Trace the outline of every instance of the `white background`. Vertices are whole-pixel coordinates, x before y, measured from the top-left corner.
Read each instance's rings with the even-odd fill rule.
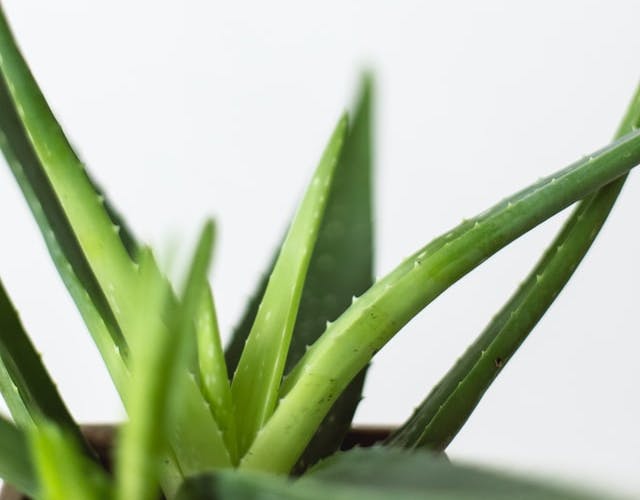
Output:
[[[383,274],[431,238],[531,182],[600,147],[610,139],[640,75],[640,5],[636,2],[535,2],[536,7],[517,2],[375,2],[371,1],[275,2],[4,0],[3,4],[22,47],[51,104],[92,171],[139,236],[169,255],[172,244],[186,252],[205,215],[217,217],[220,233],[212,277],[223,331],[228,335],[260,271],[265,267],[340,111],[350,104],[361,68],[373,68],[377,77],[376,182],[377,272]],[[449,449],[452,457],[546,477],[563,478],[640,497],[640,395],[638,388],[640,242],[637,217],[640,212],[640,185],[637,173],[631,177],[606,227],[575,277],[497,381]],[[515,243],[443,295],[394,339],[373,362],[357,422],[400,424],[507,298],[557,229],[565,213]],[[118,421],[124,414],[100,360],[49,259],[37,229],[9,171],[2,165],[0,176],[0,274],[77,420],[89,422]]]

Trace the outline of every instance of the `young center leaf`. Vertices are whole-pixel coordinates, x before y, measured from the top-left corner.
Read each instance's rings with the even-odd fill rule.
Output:
[[[258,431],[271,414],[276,404],[305,277],[324,211],[335,168],[338,162],[347,129],[347,119],[345,115],[338,123],[323,154],[311,183],[292,222],[271,275],[232,382],[232,394],[236,410],[236,420],[240,455],[247,450]]]
[[[118,445],[117,478],[116,494],[118,499],[130,499],[151,500],[157,496],[157,484],[162,479],[165,490],[174,490],[177,484],[167,484],[167,477],[161,477],[160,461],[170,453],[169,443],[174,444],[179,452],[185,453],[179,446],[180,440],[171,441],[167,438],[182,421],[181,416],[184,400],[185,375],[188,362],[195,349],[194,319],[206,287],[206,273],[211,252],[213,233],[212,224],[208,223],[202,231],[183,291],[176,304],[165,280],[161,278],[150,251],[142,251],[140,258],[140,276],[136,298],[136,306],[139,311],[136,338],[141,345],[134,345],[132,360],[132,380],[127,395],[129,420],[122,430]],[[207,465],[230,466],[230,460],[220,433],[202,436],[202,452],[211,455],[207,459]]]
[[[606,220],[626,180],[626,175],[615,180],[581,201],[535,267],[529,274],[516,292],[495,316],[486,328],[419,406],[409,420],[389,438],[388,443],[393,446],[414,447],[424,447],[434,450],[444,450],[466,422],[486,391],[562,290],[587,252]],[[618,138],[638,127],[640,123],[640,89],[639,85],[616,134]]]
[[[519,192],[418,251],[372,287],[349,307],[325,332],[307,352],[287,379],[279,405],[241,462],[241,467],[287,473],[303,450],[335,399],[378,350],[414,316],[452,284],[516,238],[558,212],[627,172],[640,161],[640,132],[633,132],[622,139]],[[290,446],[279,444],[285,438]]]

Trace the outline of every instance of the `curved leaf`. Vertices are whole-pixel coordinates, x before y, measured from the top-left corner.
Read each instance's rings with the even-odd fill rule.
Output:
[[[303,357],[288,380],[278,407],[259,435],[241,463],[241,467],[282,472],[288,471],[308,442],[335,399],[378,350],[414,316],[452,284],[516,238],[589,193],[624,174],[640,161],[640,132],[634,132],[617,142],[536,183],[509,198],[415,253],[372,287],[333,323]],[[289,446],[279,445],[284,438]]]
[[[535,267],[516,292],[495,316],[486,328],[419,406],[409,420],[388,439],[387,443],[393,446],[413,447],[420,446],[435,450],[444,450],[463,426],[489,387],[550,306],[571,277],[604,224],[626,180],[626,174],[581,201]],[[640,86],[638,88],[615,136],[621,136],[640,125]]]

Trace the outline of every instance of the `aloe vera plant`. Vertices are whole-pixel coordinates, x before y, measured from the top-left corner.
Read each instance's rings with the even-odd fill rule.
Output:
[[[287,232],[225,351],[221,341],[213,291],[206,277],[215,237],[214,222],[205,223],[183,282],[175,287],[162,271],[152,250],[133,235],[81,163],[55,118],[23,58],[0,7],[0,147],[40,229],[53,260],[104,361],[128,414],[114,445],[112,473],[70,414],[27,334],[5,288],[0,284],[0,389],[13,419],[0,418],[0,477],[34,499],[133,499],[176,498],[186,500],[212,498],[514,498],[590,498],[584,493],[535,483],[490,471],[452,464],[441,456],[491,384],[573,274],[604,223],[630,170],[640,162],[640,90],[633,98],[612,143],[529,186],[422,246],[380,280],[373,279],[372,142],[374,86],[370,75],[364,78],[354,110],[338,120]],[[577,207],[529,277],[403,426],[372,448],[341,451],[361,394],[368,363],[413,317],[467,273],[529,230],[574,203]]]

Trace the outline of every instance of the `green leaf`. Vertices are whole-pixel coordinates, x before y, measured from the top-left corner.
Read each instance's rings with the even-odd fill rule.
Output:
[[[39,225],[55,264],[80,311],[104,360],[121,397],[125,394],[128,378],[126,363],[128,344],[125,338],[134,328],[136,312],[132,307],[131,295],[136,288],[137,266],[127,253],[133,249],[130,234],[124,239],[119,227],[114,224],[118,216],[104,204],[104,198],[98,194],[58,125],[19,52],[0,7],[0,145]],[[189,421],[179,423],[171,437],[182,471],[196,472],[213,465],[202,461],[207,458],[207,453],[199,454],[193,452],[201,441],[200,433],[194,428],[205,429],[210,436],[217,427],[197,384],[192,380],[185,386],[185,418]],[[174,467],[168,476],[176,477],[179,471]]]
[[[326,328],[326,322],[335,320],[351,303],[353,296],[362,295],[374,282],[372,204],[372,81],[370,77],[364,77],[349,131],[335,173],[324,216],[310,263],[285,369],[285,373],[289,372],[306,352],[307,346],[313,344]],[[350,425],[357,406],[361,399],[366,370],[363,370],[349,385],[336,401],[300,459],[296,470],[300,471],[338,449]]]
[[[127,397],[129,420],[122,430],[118,446],[117,477],[117,498],[124,500],[133,498],[143,500],[156,498],[162,456],[167,450],[167,436],[177,420],[183,406],[183,382],[190,353],[195,351],[194,317],[205,289],[207,268],[211,252],[213,231],[210,223],[205,226],[196,249],[183,294],[177,306],[171,301],[171,291],[157,269],[149,251],[142,252],[140,259],[140,277],[136,299],[136,307],[139,312],[137,327],[134,337],[137,345],[133,346],[133,367],[131,383]],[[219,439],[217,453],[222,455],[221,462],[229,466],[229,461],[223,442]],[[207,449],[208,454],[217,450]]]
[[[15,105],[10,96],[4,73],[0,79],[0,145],[11,169],[31,209],[43,235],[51,256],[75,302],[106,364],[112,378],[119,391],[125,387],[127,374],[123,357],[127,350],[126,343],[108,301],[93,272],[61,204],[46,174],[22,124]],[[8,29],[0,7],[0,53],[3,59],[7,46]]]
[[[507,199],[419,250],[373,286],[331,325],[300,361],[289,378],[277,409],[256,438],[240,465],[245,468],[285,472],[289,470],[308,442],[335,399],[378,350],[413,317],[452,284],[516,238],[581,198],[624,174],[640,161],[640,132],[634,132],[613,144],[540,181]],[[285,439],[289,446],[281,445]]]
[[[529,499],[561,500],[596,498],[572,490],[534,482],[497,472],[456,465],[424,452],[410,453],[400,450],[377,447],[350,451],[334,455],[296,481],[282,477],[255,473],[224,472],[188,479],[177,496],[177,500],[207,500],[233,498],[251,499],[342,500],[424,500]]]
[[[223,352],[214,300],[212,291],[208,287],[203,295],[198,313],[196,324],[199,370],[202,389],[216,421],[223,435],[232,460],[235,464],[239,458],[238,456],[234,412],[230,383],[227,373],[227,369]]]
[[[267,267],[267,271],[262,275],[246,306],[241,318],[232,333],[231,339],[225,349],[225,358],[228,375],[231,379],[236,370],[244,347],[256,317],[261,300],[265,292],[278,255],[277,251],[272,257]],[[281,243],[279,248],[283,247]]]
[[[130,292],[135,281],[136,268],[118,234],[119,228],[114,226],[103,204],[103,200],[95,191],[81,163],[62,131],[17,47],[3,13],[0,9],[0,69],[13,106],[38,161],[38,169],[48,182],[56,197],[98,284],[125,336],[129,322],[134,321],[135,311],[131,309]]]
[[[59,428],[51,423],[43,421],[31,428],[31,448],[41,487],[38,497],[44,500],[107,500],[110,496],[110,482],[104,471],[94,463],[88,460],[75,445],[75,439],[67,435]]]
[[[157,485],[160,460],[159,456],[163,451],[167,413],[167,392],[164,387],[171,383],[169,376],[173,371],[170,366],[176,360],[171,356],[177,353],[176,344],[180,338],[175,332],[168,331],[165,321],[165,309],[168,303],[169,292],[164,282],[158,278],[150,251],[142,250],[139,256],[140,265],[139,288],[134,299],[136,306],[140,312],[136,335],[142,345],[142,339],[146,339],[146,345],[135,346],[132,358],[132,373],[127,394],[129,420],[122,428],[118,439],[116,468],[116,498],[137,498],[141,499],[157,497]],[[174,318],[166,318],[170,321]]]
[[[346,116],[339,121],[325,150],[312,181],[294,218],[275,265],[232,382],[232,394],[235,406],[239,449],[241,454],[247,449],[258,431],[271,414],[276,403],[306,273],[326,204],[326,200],[347,130]]]
[[[88,180],[100,200],[101,200],[105,210],[113,227],[117,228],[117,232],[119,237],[130,258],[135,261],[140,250],[140,246],[132,231],[118,210],[113,206],[111,202],[106,196],[104,191],[92,177],[89,172],[86,172]]]
[[[516,292],[495,316],[486,328],[419,406],[409,420],[389,438],[388,443],[393,446],[414,447],[420,446],[435,450],[444,450],[466,422],[486,391],[553,302],[573,274],[605,222],[626,180],[626,174],[581,201],[535,267]],[[620,137],[640,125],[640,86],[638,88],[615,137]]]
[[[0,478],[16,487],[20,491],[33,497],[35,497],[38,490],[37,481],[33,468],[27,441],[22,431],[15,427],[16,426],[0,415]]]
[[[0,279],[0,363],[10,379],[9,385],[13,385],[23,407],[14,415],[14,419],[24,428],[33,424],[43,417],[55,422],[64,429],[89,451],[89,447],[65,405],[33,345],[28,337]],[[6,394],[3,390],[3,395],[8,400],[10,411],[13,392]],[[23,421],[24,416],[29,420]]]

